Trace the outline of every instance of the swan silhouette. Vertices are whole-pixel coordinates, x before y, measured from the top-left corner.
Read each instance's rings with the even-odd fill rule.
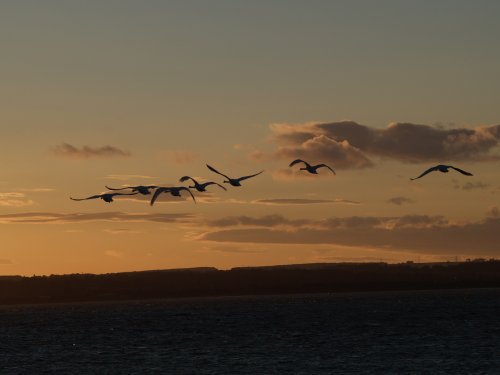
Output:
[[[128,189],[131,189],[132,192],[137,192],[143,195],[147,195],[151,194],[150,189],[154,189],[158,188],[158,186],[152,185],[146,186],[140,185],[138,186],[130,186],[122,188],[113,188],[106,186],[105,187],[109,190],[116,191]]]
[[[100,198],[101,199],[108,203],[114,202],[113,201],[113,197],[120,195],[120,196],[125,195],[134,195],[139,194],[136,192],[134,193],[107,193],[103,194],[95,195],[85,198],[74,198],[70,197],[71,200],[78,201],[88,200]]]
[[[436,171],[442,172],[443,173],[447,173],[449,172],[449,168],[453,169],[467,176],[472,176],[474,175],[470,173],[458,168],[454,167],[450,165],[438,165],[428,169],[419,176],[415,178],[410,178],[410,180],[415,180],[420,178],[431,172]]]
[[[332,168],[325,164],[311,165],[305,161],[300,159],[296,159],[289,164],[289,168],[299,163],[304,163],[305,167],[300,168],[300,170],[305,170],[310,173],[313,174],[318,174],[317,169],[324,167],[328,168],[333,174],[336,174],[334,170]]]
[[[193,178],[189,176],[184,176],[178,181],[183,182],[187,180],[191,180],[194,184],[193,186],[189,186],[189,188],[194,188],[199,192],[204,192],[206,191],[206,187],[210,185],[216,185],[225,190],[227,190],[225,187],[215,182],[209,181],[211,182],[200,183],[198,182]]]
[[[264,170],[261,171],[255,174],[238,178],[231,178],[226,175],[221,173],[214,168],[207,164],[206,163],[207,168],[216,173],[228,179],[223,181],[224,183],[228,183],[233,186],[241,186],[241,181],[254,177],[264,172]]]
[[[184,190],[188,191],[192,198],[195,203],[196,203],[195,197],[192,193],[189,188],[183,186],[181,187],[161,187],[157,188],[150,202],[151,207],[157,199],[160,194],[165,193],[169,193],[173,196],[181,197],[181,191]]]

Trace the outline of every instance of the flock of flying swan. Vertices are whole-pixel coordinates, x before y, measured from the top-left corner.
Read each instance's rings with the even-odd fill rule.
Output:
[[[78,201],[97,199],[101,199],[106,202],[111,203],[116,196],[127,196],[140,194],[143,195],[151,195],[151,191],[155,190],[150,203],[152,206],[161,193],[170,193],[172,196],[181,197],[181,191],[187,191],[192,198],[195,204],[196,200],[190,189],[194,189],[199,192],[205,192],[208,186],[212,185],[216,185],[226,191],[227,189],[222,185],[214,181],[200,183],[190,176],[182,176],[178,182],[192,181],[193,185],[188,187],[184,186],[164,187],[153,185],[145,185],[131,186],[120,188],[113,188],[106,186],[107,190],[114,191],[130,190],[129,194],[116,192],[93,195],[85,198],[74,198],[70,197],[71,200]],[[247,179],[260,175],[264,170],[254,174],[235,178],[231,178],[215,169],[206,163],[207,168],[213,172],[227,179],[222,181],[236,187],[242,186],[241,182]],[[325,164],[312,165],[305,161],[300,159],[296,159],[289,164],[289,168],[301,163],[305,165],[298,170],[306,171],[311,174],[318,174],[317,170],[321,168],[327,168],[335,175],[335,171],[329,166]],[[468,176],[473,176],[473,174],[456,167],[449,165],[437,165],[428,169],[416,178],[410,178],[410,180],[416,180],[432,172],[437,171],[444,173],[448,173],[449,169],[453,169],[462,174]]]

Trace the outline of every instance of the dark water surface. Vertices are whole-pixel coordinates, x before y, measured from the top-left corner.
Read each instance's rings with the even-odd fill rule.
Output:
[[[357,373],[500,374],[500,289],[363,293],[193,299],[0,307],[0,369],[2,374],[31,373],[96,373],[103,374],[126,373],[202,374],[308,374]]]

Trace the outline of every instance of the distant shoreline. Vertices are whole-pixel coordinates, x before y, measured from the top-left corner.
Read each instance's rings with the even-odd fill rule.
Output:
[[[219,270],[211,267],[182,269],[142,271],[95,275],[91,274],[78,274],[24,277],[20,276],[0,276],[0,305],[114,301],[209,297],[218,297],[355,292],[372,292],[426,290],[484,288],[500,288],[500,261],[496,260],[480,261],[433,263],[404,263],[398,264],[376,263],[325,263],[254,267],[242,267],[229,270]]]

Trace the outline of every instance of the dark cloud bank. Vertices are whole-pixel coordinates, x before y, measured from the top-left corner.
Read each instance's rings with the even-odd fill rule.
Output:
[[[386,158],[408,163],[463,161],[481,161],[498,160],[500,156],[494,153],[494,148],[500,144],[500,125],[471,128],[461,128],[445,129],[431,126],[408,123],[394,123],[383,129],[362,125],[352,121],[339,122],[299,125],[276,124],[271,126],[271,141],[276,144],[278,148],[273,156],[280,158],[303,158],[312,162],[320,161],[329,162],[339,169],[366,168],[374,165],[373,157]]]
[[[387,250],[401,250],[432,254],[480,255],[499,256],[498,235],[500,231],[500,216],[498,208],[492,208],[485,219],[475,222],[454,222],[441,216],[409,215],[398,217],[358,217],[332,218],[324,220],[291,220],[279,215],[271,215],[260,217],[234,216],[206,222],[210,230],[199,239],[217,242],[252,243],[309,244],[323,244],[375,248]]]

